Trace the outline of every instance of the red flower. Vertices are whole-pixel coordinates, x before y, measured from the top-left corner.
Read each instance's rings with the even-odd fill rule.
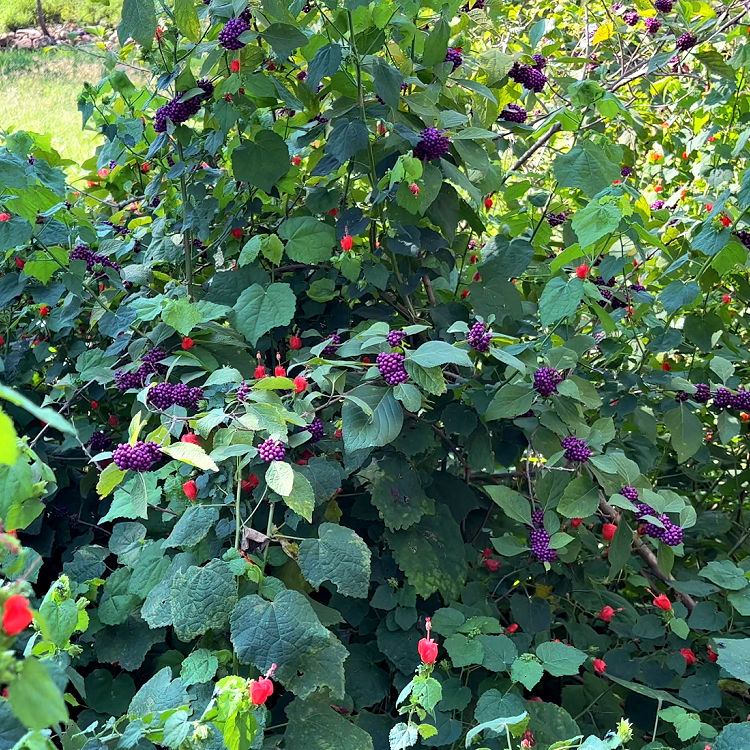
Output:
[[[610,541],[612,540],[617,530],[617,525],[610,523],[605,523],[602,527],[602,535],[605,540]]]
[[[387,132],[386,126],[382,122],[378,122],[377,127],[377,131],[378,135],[385,135]]]
[[[514,633],[519,629],[519,625],[516,623],[512,623],[505,629],[504,634],[509,635]]]
[[[470,293],[468,289],[464,289],[461,293],[461,297],[464,299],[468,297]]]
[[[308,382],[305,377],[301,376],[296,376],[293,381],[295,393],[299,394],[305,391],[308,385]]]
[[[714,663],[718,661],[718,654],[712,649],[710,645],[706,645],[707,656],[708,660]]]
[[[195,433],[189,432],[181,437],[181,442],[187,443],[191,443],[197,445],[201,445],[198,437]]]
[[[654,187],[654,191],[657,193],[661,193],[663,190],[663,186],[661,185],[657,185]]]
[[[274,687],[272,681],[266,677],[262,677],[257,680],[252,680],[249,685],[248,692],[253,705],[263,705],[266,701],[274,692]]]
[[[144,173],[148,173],[150,169],[150,165],[148,162],[144,162],[141,166],[141,171]]]
[[[275,71],[276,70],[276,66],[274,62],[270,61],[267,65],[267,70],[271,71]]]
[[[99,169],[98,173],[97,173],[100,178],[106,178],[110,173],[110,169],[109,169],[105,167],[100,169]]]
[[[606,606],[601,609],[599,613],[599,617],[605,622],[610,623],[613,618],[615,614],[615,610],[610,606]]]
[[[477,272],[473,275],[472,280],[475,282],[481,281],[481,274],[478,272]]]
[[[431,664],[435,662],[438,654],[438,645],[432,638],[422,638],[418,644],[418,652],[424,664]]]
[[[594,670],[597,675],[602,675],[606,670],[607,666],[605,661],[601,659],[594,659],[593,666]]]
[[[261,379],[266,377],[266,370],[265,366],[261,365],[257,365],[254,372],[254,379]]]
[[[274,374],[277,377],[286,377],[287,373],[285,367],[279,365],[275,367]]]
[[[2,628],[5,634],[11,636],[18,634],[28,626],[32,620],[32,615],[27,598],[19,594],[9,596],[4,603],[2,619]]]
[[[682,157],[683,159],[687,159],[688,157],[688,153],[685,151],[682,152]]]
[[[353,245],[353,238],[348,234],[346,234],[341,238],[340,243],[342,250],[346,252],[351,250]]]
[[[113,427],[117,427],[119,424],[119,420],[117,416],[113,414],[108,419],[108,424]]]
[[[695,653],[691,649],[687,648],[680,649],[680,653],[686,661],[686,665],[689,666],[695,663],[697,660]]]
[[[661,369],[668,372],[672,370],[671,365],[668,361],[664,361],[661,365]]]
[[[713,204],[711,203],[707,203],[706,202],[705,207],[708,212],[711,212],[713,209]]]
[[[723,213],[720,217],[721,224],[725,227],[729,227],[732,223],[732,221],[730,217]]]
[[[334,438],[337,439],[342,439],[343,433],[341,428],[337,428],[334,433]]]
[[[297,335],[292,335],[289,341],[289,345],[292,350],[298,350],[302,347],[303,343],[301,338]]]
[[[300,165],[302,161],[301,157],[297,156],[293,156],[291,160],[292,165],[296,166]]]
[[[241,65],[240,61],[236,59],[230,62],[230,68],[231,72],[236,73],[240,72]]]
[[[581,518],[574,518],[570,521],[572,528],[577,528],[583,523],[583,519]]]
[[[415,196],[419,195],[421,191],[420,187],[415,183],[410,183],[409,188],[410,192]]]
[[[91,400],[90,402],[90,406],[92,409],[96,409],[100,406],[99,405],[98,401],[94,400]]]
[[[49,315],[50,311],[50,307],[47,305],[41,305],[39,309],[39,314],[40,316],[45,317]]]
[[[1,212],[3,213],[0,213],[0,222],[10,221],[11,215],[5,212]]]
[[[198,489],[195,480],[189,480],[182,484],[183,491],[187,498],[192,501],[196,499],[198,493]]]
[[[5,342],[4,336],[1,333],[0,336],[0,347],[1,345],[2,347]]]
[[[489,548],[485,548],[482,553],[482,560],[486,560],[490,558],[492,554],[492,550]]]
[[[489,558],[483,561],[486,568],[489,572],[493,573],[498,571],[500,567],[500,561],[492,558]]]
[[[259,485],[259,478],[254,474],[250,474],[249,479],[241,481],[241,487],[242,491],[249,494],[255,488]]]
[[[17,256],[14,258],[14,262],[16,266],[19,270],[23,269],[25,265],[25,260],[21,259],[21,258]]]
[[[665,594],[661,594],[653,599],[653,605],[665,611],[671,611],[672,607],[672,604],[669,598]]]
[[[193,347],[195,343],[193,339],[189,337],[183,337],[181,344],[183,350],[188,350]]]
[[[239,228],[234,228],[231,230],[231,234],[234,238],[239,239],[242,237],[243,232],[242,228],[237,227]]]
[[[730,304],[732,300],[732,296],[728,293],[724,293],[722,296],[722,303],[725,304]]]
[[[338,208],[334,207],[327,212],[327,214],[334,217],[338,215]]]
[[[493,204],[493,199],[490,197],[488,197],[484,199],[484,206],[486,210],[490,210],[492,208]]]
[[[575,270],[576,276],[580,279],[585,279],[588,275],[590,268],[587,264],[583,264],[579,266]]]

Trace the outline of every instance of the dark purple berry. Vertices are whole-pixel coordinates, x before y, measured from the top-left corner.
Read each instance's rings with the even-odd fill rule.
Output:
[[[656,34],[660,28],[662,24],[657,18],[653,17],[646,17],[644,20],[647,32],[652,35]]]
[[[696,391],[692,398],[698,403],[707,403],[711,396],[711,391],[710,386],[706,384],[701,383],[696,385]]]
[[[574,436],[568,436],[561,441],[561,445],[564,450],[564,456],[566,460],[573,462],[582,463],[587,461],[590,457],[592,452],[585,441]]]
[[[229,19],[219,33],[218,38],[219,44],[229,50],[238,50],[245,46],[245,43],[240,41],[239,37],[244,33],[250,29],[249,22],[244,17]]]
[[[750,232],[745,230],[741,230],[734,233],[739,240],[746,248],[746,249],[750,250]]]
[[[197,409],[200,401],[203,399],[203,390],[199,387],[190,387],[184,384],[173,384],[164,382],[152,386],[149,390],[147,396],[147,402],[151,404],[157,409],[164,410],[169,408],[174,405],[181,406],[187,409]]]
[[[654,8],[658,11],[666,13],[671,12],[673,5],[673,0],[655,0],[654,4]]]
[[[662,532],[661,539],[667,546],[677,546],[683,542],[683,529],[678,525],[673,524],[667,520],[663,520],[665,527]],[[663,516],[662,519],[667,518]]]
[[[258,446],[258,455],[264,462],[269,463],[276,461],[280,461],[284,459],[286,454],[286,449],[284,444],[280,440],[276,440],[269,438]]]
[[[522,107],[513,103],[508,103],[500,114],[500,118],[507,121],[522,124],[526,122],[528,115],[526,110]]]
[[[454,71],[462,65],[463,59],[460,48],[453,47],[447,50],[445,58],[445,62],[449,62],[453,64],[452,70]]]
[[[532,554],[541,562],[553,562],[557,557],[556,551],[549,548],[550,536],[548,532],[542,528],[534,528],[529,535],[529,541]]]
[[[632,170],[631,168],[627,166],[623,166],[621,169],[621,176],[626,178],[630,176],[632,174]]]
[[[697,44],[697,38],[691,34],[685,31],[678,39],[676,43],[676,48],[682,51],[685,51],[693,47]]]
[[[625,23],[630,26],[635,26],[640,19],[638,12],[634,10],[630,10],[625,12],[622,17]]]
[[[377,355],[376,361],[376,365],[380,373],[388,385],[393,386],[406,382],[409,376],[405,369],[404,364],[405,358],[403,354],[399,353],[392,353],[382,352]]]
[[[554,213],[546,213],[546,219],[549,225],[554,228],[561,225],[567,221],[568,217],[568,212],[564,211],[556,214]]]
[[[467,342],[472,348],[481,353],[485,353],[489,351],[492,335],[491,331],[487,331],[485,324],[478,320],[470,329],[467,338]]]
[[[540,509],[531,512],[531,518],[533,527],[536,528],[543,527],[544,511]]]
[[[159,460],[162,456],[161,448],[158,444],[152,441],[148,442],[139,441],[134,444],[127,443],[118,445],[115,449],[112,456],[114,464],[121,470],[133,470],[138,472],[142,472],[150,470],[151,466]]]
[[[69,261],[82,260],[85,262],[87,270],[90,271],[97,265],[103,268],[109,267],[119,272],[121,268],[120,265],[110,260],[107,256],[95,253],[87,246],[82,244],[77,246],[70,252]]]
[[[109,436],[102,431],[95,431],[87,442],[87,446],[94,455],[102,452],[107,451],[111,448],[112,442]]]
[[[237,401],[244,401],[251,390],[250,386],[247,382],[243,382],[239,387],[237,393]]]
[[[732,395],[732,400],[731,404],[732,408],[742,411],[750,411],[750,392],[740,388],[736,393]]]
[[[658,210],[662,209],[665,205],[665,201],[661,199],[657,199],[651,204],[650,205],[650,209],[653,210]]]
[[[732,405],[733,395],[729,390],[723,387],[718,387],[714,395],[712,406],[717,409],[721,409],[729,407]]]
[[[338,334],[334,333],[329,336],[326,340],[330,343],[321,351],[322,356],[326,357],[330,357],[335,355],[337,351],[338,347],[341,343],[341,338]]]
[[[638,491],[635,487],[629,486],[625,486],[621,488],[619,495],[620,494],[635,504],[638,501],[639,497]]]
[[[533,54],[532,58],[535,64],[534,67],[538,70],[543,70],[546,66],[548,61],[547,58],[540,54]]]
[[[424,161],[431,161],[441,157],[450,150],[450,139],[444,135],[445,131],[436,129],[435,127],[428,127],[420,132],[420,140],[414,149],[414,156]]]
[[[675,396],[675,400],[678,402],[684,402],[688,400],[689,396],[687,392],[680,390],[676,392]]]
[[[324,424],[321,419],[316,417],[306,429],[310,432],[311,436],[311,441],[314,443],[320,441],[324,437],[325,433]]]
[[[530,91],[538,93],[542,91],[547,81],[546,75],[540,70],[535,67],[528,65],[522,65],[515,63],[509,72],[508,77],[520,84]]]
[[[541,367],[535,371],[533,379],[533,386],[535,391],[545,398],[550,396],[553,393],[557,392],[557,387],[563,379],[562,375],[557,369],[549,367]]]

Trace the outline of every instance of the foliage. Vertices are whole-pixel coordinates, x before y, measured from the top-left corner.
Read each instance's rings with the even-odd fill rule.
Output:
[[[8,592],[36,584],[38,617],[5,654],[19,672],[0,708],[0,734],[19,747],[380,750],[413,747],[561,748],[736,749],[749,739],[745,704],[750,676],[749,518],[744,495],[748,461],[747,229],[747,9],[740,3],[680,2],[668,11],[637,7],[662,23],[653,35],[625,22],[625,9],[564,3],[452,2],[437,8],[413,2],[251,3],[234,52],[219,45],[248,3],[126,0],[119,30],[122,60],[151,67],[154,81],[143,89],[112,61],[106,77],[83,90],[78,108],[105,139],[81,184],[68,181],[64,163],[43,137],[13,132],[0,151],[3,355],[5,381],[0,479],[4,529],[18,529],[25,548],[3,559]],[[440,648],[435,664],[419,661],[427,616]],[[48,713],[30,715],[26,695],[49,695]],[[65,691],[67,719],[49,686]]]
[[[97,24],[102,23],[114,25],[118,22],[121,12],[122,0],[43,0],[42,6],[47,21],[72,22],[78,24]],[[37,26],[36,0],[4,0],[0,9],[0,30],[24,28]]]

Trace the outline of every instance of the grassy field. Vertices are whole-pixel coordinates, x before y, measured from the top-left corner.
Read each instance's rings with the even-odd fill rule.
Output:
[[[110,26],[116,25],[119,21],[122,4],[122,0],[43,0],[43,10],[46,18],[51,22],[72,22],[83,25],[97,24],[101,23]],[[0,32],[36,25],[36,0],[0,0]]]
[[[96,83],[101,76],[102,66],[96,59],[79,51],[55,50],[50,52],[18,50],[0,51],[0,78],[3,82],[3,95],[0,99],[0,131],[23,129],[52,135],[52,145],[65,157],[80,162],[91,156],[100,138],[96,133],[81,130],[81,115],[77,109],[77,99],[85,81]]]

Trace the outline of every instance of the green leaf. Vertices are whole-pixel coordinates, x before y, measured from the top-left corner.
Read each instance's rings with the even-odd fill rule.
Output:
[[[204,567],[191,566],[184,572],[179,572],[173,577],[170,593],[170,607],[176,635],[181,641],[189,641],[213,629],[220,630],[225,626],[237,600],[237,587],[234,576],[229,565],[223,561],[214,559]]]
[[[699,572],[699,576],[707,579],[724,589],[731,590],[740,590],[745,588],[749,582],[744,571],[729,560],[722,560],[720,561],[712,561],[706,564]]]
[[[171,458],[177,460],[205,471],[218,471],[218,467],[214,461],[205,451],[201,446],[192,443],[178,442],[161,448],[162,452]]]
[[[739,748],[750,747],[750,722],[743,722],[739,723],[730,723],[724,727],[715,741],[712,746],[712,750],[739,750]]]
[[[620,177],[620,164],[611,161],[606,151],[589,139],[574,146],[568,153],[559,155],[554,159],[554,175],[561,187],[580,188],[587,196],[592,196],[610,186],[614,180]]]
[[[465,740],[465,747],[469,748],[472,742],[477,735],[485,731],[491,731],[495,733],[500,733],[506,730],[507,727],[519,724],[526,718],[527,714],[525,712],[514,716],[506,717],[500,717],[480,724],[468,731]]]
[[[21,661],[20,672],[9,682],[8,691],[10,707],[16,716],[27,728],[41,730],[68,720],[68,713],[62,694],[53,681],[48,671],[37,658],[27,657]]]
[[[189,697],[180,678],[172,679],[172,669],[168,665],[161,669],[141,687],[131,701],[126,713],[132,716],[141,717],[182,706],[187,706],[189,702]]]
[[[583,298],[584,290],[583,281],[577,278],[565,279],[561,277],[555,277],[546,284],[539,302],[539,316],[543,327],[551,326],[571,316],[578,308]]]
[[[77,433],[73,425],[52,409],[45,407],[40,407],[22,394],[4,385],[0,384],[0,398],[20,407],[41,421],[45,422],[55,429],[66,434],[75,436]],[[0,222],[0,227],[5,223],[6,222]]]
[[[17,216],[13,216],[10,220],[0,223],[0,252],[5,252],[27,244],[31,238],[32,232],[31,226],[28,221]]]
[[[118,29],[118,37],[120,44],[124,45],[128,38],[132,38],[147,49],[151,47],[157,26],[157,20],[153,0],[124,0],[122,7],[122,19]]]
[[[400,89],[403,79],[400,71],[396,68],[388,64],[381,57],[373,57],[372,64],[373,86],[375,94],[379,96],[387,105],[393,108],[397,108],[400,100]]]
[[[50,597],[45,600],[39,610],[45,624],[44,631],[45,636],[60,648],[64,648],[75,629],[78,621],[78,607],[73,599],[65,599],[58,602],[54,598]]]
[[[308,74],[306,80],[306,84],[311,91],[315,91],[318,85],[324,77],[331,77],[338,69],[341,63],[342,57],[342,49],[340,45],[331,43],[323,46],[318,49],[308,67]]]
[[[539,645],[536,649],[536,655],[541,660],[543,668],[551,675],[555,677],[578,674],[580,668],[588,657],[584,652],[563,643],[549,641]]]
[[[250,185],[259,188],[269,194],[276,184],[290,169],[290,158],[287,145],[281,136],[270,130],[261,130],[253,141],[244,141],[232,151],[231,159],[233,172],[236,179],[246,182]]]
[[[451,363],[461,366],[472,367],[472,361],[466,351],[444,341],[430,341],[421,345],[412,353],[408,357],[408,359],[424,368],[429,368]]]
[[[513,663],[511,667],[511,679],[524,685],[527,690],[532,690],[542,677],[544,670],[538,658],[531,654],[526,653],[519,656]]]
[[[183,336],[187,336],[197,324],[201,322],[201,314],[197,306],[189,301],[184,297],[174,300],[169,300],[161,314],[162,320],[168,325]]]
[[[390,750],[404,750],[415,745],[419,737],[418,727],[412,724],[407,724],[403,722],[399,722],[392,727],[388,736],[389,746]]]
[[[675,280],[669,284],[664,288],[659,296],[659,300],[668,314],[672,314],[692,303],[700,293],[700,289],[695,281],[690,281],[687,284],[680,280]]]
[[[422,62],[424,66],[429,67],[444,62],[447,51],[450,34],[450,26],[442,17],[433,27],[425,41]]]
[[[562,497],[559,502],[557,508],[558,513],[568,518],[586,518],[595,512],[599,504],[599,496],[598,489],[587,476],[580,476],[572,480],[566,487]]]
[[[17,442],[18,438],[12,421],[2,409],[0,409],[0,464],[11,465],[15,464],[19,455]]]
[[[370,133],[366,124],[361,120],[347,120],[341,117],[329,136],[326,147],[326,154],[337,160],[339,164],[343,164],[368,145]]]
[[[622,217],[622,212],[617,204],[609,203],[603,204],[592,200],[583,209],[576,211],[572,218],[571,225],[577,236],[582,248],[588,247],[598,240],[614,231],[618,226]]]
[[[266,472],[265,478],[267,483],[271,490],[284,497],[289,496],[292,492],[294,481],[294,471],[290,464],[283,461],[273,461],[269,466]]]
[[[218,668],[218,659],[208,649],[198,649],[187,656],[182,662],[180,675],[183,684],[187,687],[193,685],[211,681],[214,677]]]
[[[261,336],[278,326],[286,326],[292,321],[296,306],[296,297],[290,286],[284,283],[272,283],[265,290],[260,284],[254,284],[242,292],[234,306],[230,317],[233,324],[245,337],[252,346],[256,345]]]
[[[289,57],[294,50],[307,44],[308,40],[305,34],[294,26],[284,23],[273,23],[260,35],[270,44],[276,54],[282,59]]]
[[[481,664],[484,658],[484,649],[481,642],[477,639],[468,637],[462,634],[454,634],[445,640],[444,646],[447,651],[452,663],[455,668],[459,668],[477,664]]]
[[[485,419],[489,421],[506,418],[516,418],[528,412],[536,398],[536,393],[529,384],[516,384],[508,383],[498,390],[487,408]]]
[[[385,446],[392,442],[400,434],[403,423],[403,410],[394,397],[391,389],[370,385],[362,385],[354,388],[350,395],[360,400],[372,410],[371,416],[367,414],[354,402],[347,399],[342,408],[342,427],[344,447],[348,453],[365,448]]]
[[[680,404],[679,406],[664,413],[663,420],[665,427],[670,431],[671,443],[677,454],[677,461],[682,463],[695,454],[703,444],[703,435],[701,422],[686,404]]]
[[[509,517],[524,524],[532,525],[530,502],[519,493],[503,485],[487,486],[485,489],[496,504],[500,506]]]
[[[340,595],[363,598],[368,596],[370,577],[370,550],[361,538],[352,530],[332,523],[324,523],[319,526],[318,539],[307,539],[300,544],[298,561],[301,571],[309,583],[317,589],[324,580],[332,581]]]
[[[309,481],[301,471],[294,469],[294,480],[291,492],[283,498],[286,505],[292,510],[305,519],[308,523],[312,523],[312,513],[314,509],[315,501],[315,496],[313,488]]]
[[[199,42],[201,35],[201,29],[196,7],[194,0],[175,0],[175,22],[180,32],[192,42]]]
[[[410,377],[420,388],[428,393],[435,395],[440,395],[447,390],[445,379],[439,366],[425,368],[415,362],[411,359],[407,358],[404,363],[406,370]]]
[[[373,741],[368,733],[355,725],[331,708],[330,700],[321,694],[314,694],[305,700],[295,699],[286,709],[288,725],[284,735],[284,746],[286,750],[373,750]]]
[[[217,508],[209,506],[197,505],[188,508],[178,520],[164,543],[164,548],[175,547],[191,547],[201,541],[213,527],[218,519],[219,513]]]
[[[274,662],[278,665],[280,677],[294,674],[299,660],[308,650],[325,646],[328,640],[328,632],[322,625],[307,599],[301,593],[291,590],[282,590],[271,603],[255,594],[241,598],[232,612],[230,623],[231,633],[230,637],[241,663],[254,665],[263,672],[267,671]]]
[[[321,263],[329,260],[332,256],[335,243],[335,231],[333,226],[324,223],[312,217],[294,217],[283,222],[279,230],[279,236],[286,241],[285,250],[288,257],[295,262],[311,264]]]

